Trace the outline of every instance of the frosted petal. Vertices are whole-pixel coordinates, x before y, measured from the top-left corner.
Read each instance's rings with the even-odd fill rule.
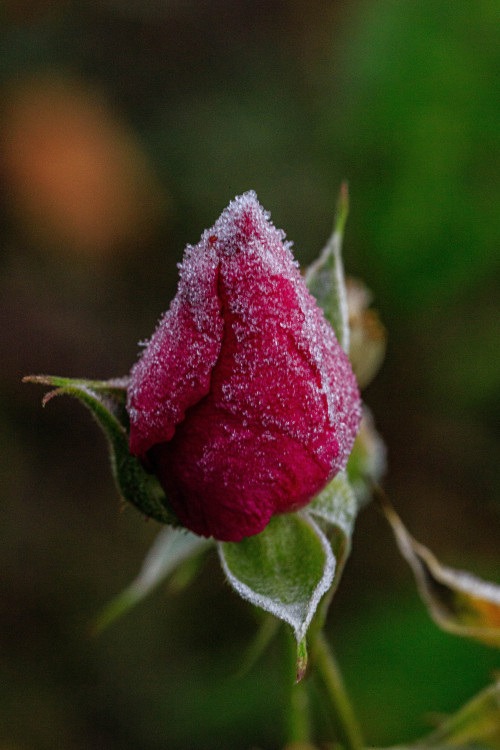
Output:
[[[127,405],[131,422],[130,449],[133,454],[143,456],[155,444],[170,440],[174,434],[176,425],[183,420],[186,410],[209,392],[211,373],[220,351],[223,327],[219,300],[217,295],[218,259],[211,245],[200,248],[188,248],[180,270],[180,280],[177,294],[167,312],[163,317],[141,357],[132,370]]]
[[[194,249],[190,247],[182,271],[178,295],[145,353],[141,373],[133,371],[133,380],[148,383],[135,391],[147,393],[151,424],[158,428],[151,443],[144,441],[160,478],[182,523],[199,534],[233,542],[262,530],[272,515],[302,507],[345,465],[360,419],[360,398],[349,362],[315,301],[306,288],[283,232],[273,226],[253,191],[235,199]],[[159,365],[154,377],[169,372],[160,389],[149,375],[150,362]],[[210,330],[202,350],[198,332]],[[201,356],[193,360],[192,340]],[[130,404],[139,409],[137,397]],[[189,369],[181,365],[189,359]],[[209,290],[209,302],[203,297]]]

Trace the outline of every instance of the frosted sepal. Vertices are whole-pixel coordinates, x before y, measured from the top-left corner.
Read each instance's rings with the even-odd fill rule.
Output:
[[[327,537],[307,513],[276,515],[261,533],[245,539],[238,543],[226,542],[217,544],[222,566],[229,582],[240,596],[289,624],[293,629],[298,645],[298,677],[304,673],[306,660],[305,636],[320,600],[330,587],[334,579],[336,562]]]
[[[126,398],[127,378],[104,381],[96,381],[80,379],[72,379],[55,376],[42,375],[25,377],[24,382],[31,382],[53,387],[45,396],[42,403],[44,405],[55,396],[65,394],[75,397],[89,409],[106,437],[110,453],[112,473],[122,497],[146,515],[162,523],[178,526],[179,521],[169,506],[167,499],[155,478],[146,472],[140,461],[129,453],[128,416],[125,407]]]
[[[306,285],[323,311],[326,318],[334,330],[338,341],[344,351],[348,354],[350,345],[349,313],[348,308],[346,287],[342,257],[342,246],[345,223],[348,215],[348,192],[347,183],[342,183],[335,218],[333,232],[317,260],[306,269],[305,278]]]
[[[205,539],[198,537],[183,529],[165,527],[159,533],[145,558],[139,573],[129,586],[109,603],[99,616],[94,624],[93,632],[99,632],[121,617],[136,605],[178,568],[181,564],[203,552],[212,543]]]

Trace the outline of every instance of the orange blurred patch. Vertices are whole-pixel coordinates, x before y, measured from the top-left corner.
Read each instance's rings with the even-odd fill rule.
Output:
[[[112,113],[104,101],[83,84],[46,74],[11,85],[5,96],[0,133],[2,144],[2,163],[7,199],[18,227],[28,232],[37,243],[71,253],[105,256],[130,245],[151,232],[165,208],[165,196],[153,175],[139,144],[123,123]]]
[[[500,606],[496,603],[491,602],[480,598],[473,597],[470,602],[472,606],[479,614],[479,624],[484,627],[490,627],[499,630],[500,628]]]

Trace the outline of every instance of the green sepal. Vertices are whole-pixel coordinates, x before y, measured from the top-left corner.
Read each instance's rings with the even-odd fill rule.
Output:
[[[349,341],[350,337],[347,295],[341,251],[345,225],[347,218],[349,206],[347,182],[341,185],[335,217],[333,231],[319,257],[305,271],[305,282],[309,290],[323,310],[325,317],[334,329],[338,341],[345,352],[349,354]]]
[[[358,510],[358,502],[348,479],[346,472],[339,472],[329,483],[311,502],[306,509],[307,513],[313,515],[316,520],[320,519],[329,527],[334,527],[342,533],[347,541],[351,539]]]
[[[305,637],[310,623],[321,599],[331,586],[335,572],[335,561],[328,539],[313,519],[306,514],[292,513],[273,517],[268,525],[261,533],[244,539],[239,543],[225,542],[217,543],[222,566],[229,582],[243,598],[287,623],[292,627],[298,644],[298,677],[302,676],[306,663]]]
[[[176,526],[180,525],[156,479],[145,471],[140,461],[129,453],[128,416],[125,408],[127,379],[116,379],[108,381],[96,381],[80,379],[72,379],[55,376],[42,375],[25,377],[22,381],[42,384],[54,387],[43,399],[43,405],[56,396],[65,394],[75,397],[88,408],[107,438],[110,453],[112,472],[118,488],[123,498],[147,516],[153,518],[161,523]]]
[[[93,623],[92,632],[97,634],[114,622],[136,605],[183,563],[198,556],[213,544],[210,540],[197,536],[186,530],[167,527],[160,531],[145,558],[139,573],[129,586],[108,604]]]

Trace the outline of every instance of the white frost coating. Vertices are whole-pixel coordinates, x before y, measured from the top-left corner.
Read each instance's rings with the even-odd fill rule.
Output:
[[[242,598],[261,608],[278,618],[288,623],[293,628],[298,644],[304,638],[317,607],[322,597],[330,588],[334,579],[336,565],[336,561],[327,538],[309,515],[303,512],[297,513],[308,526],[315,532],[321,543],[322,548],[325,554],[325,560],[322,578],[321,578],[309,599],[299,600],[289,605],[279,599],[260,594],[252,589],[233,575],[225,559],[223,543],[217,544],[222,567],[230,584]]]
[[[442,582],[447,584],[452,588],[457,589],[467,594],[472,595],[477,598],[486,600],[494,604],[500,605],[500,587],[494,584],[485,581],[465,571],[456,570],[442,566],[440,566],[439,571],[433,570],[435,577]]]
[[[212,274],[217,270],[219,263],[217,255],[213,247],[209,245],[201,250],[197,250],[188,244],[182,263],[178,264],[179,272],[179,278],[178,295],[180,302],[187,303],[192,311],[198,331],[202,332],[208,330],[212,333],[213,325],[213,303],[207,305],[207,289],[204,280],[212,278]]]
[[[281,242],[285,239],[285,233],[281,230],[275,228],[270,221],[270,212],[263,209],[256,214],[255,207],[260,205],[255,191],[251,190],[235,198],[228,206],[210,229],[205,230],[201,238],[201,243],[214,243],[228,256],[235,254],[240,248],[241,236],[248,238],[248,233],[243,226],[238,226],[238,222],[245,213],[251,214],[253,220],[258,219],[258,229],[268,238],[270,227]],[[252,242],[244,241],[248,252],[252,252]],[[258,250],[259,256],[262,249],[257,239]],[[285,243],[287,246],[291,243]]]
[[[188,247],[183,261],[180,265],[180,278],[177,295],[172,301],[170,308],[162,317],[152,337],[131,372],[127,406],[132,423],[135,427],[135,452],[143,454],[155,443],[171,439],[176,425],[184,418],[185,410],[208,391],[211,370],[217,359],[221,346],[223,328],[216,291],[216,282],[219,264],[217,255],[211,244],[194,252],[192,247]]]
[[[317,368],[321,383],[317,391],[325,396],[327,406],[329,422],[334,427],[339,446],[339,454],[346,456],[341,469],[345,468],[349,452],[346,447],[351,438],[349,421],[344,413],[345,405],[340,394],[344,393],[347,404],[356,403],[356,398],[353,394],[344,392],[350,380],[346,363],[342,364],[339,358],[335,367],[329,367],[324,355],[326,341],[328,350],[334,351],[337,343],[333,330],[324,318],[322,312],[310,304],[310,294],[306,288],[297,285],[297,297],[303,316],[303,344]]]

